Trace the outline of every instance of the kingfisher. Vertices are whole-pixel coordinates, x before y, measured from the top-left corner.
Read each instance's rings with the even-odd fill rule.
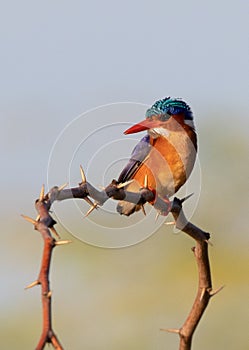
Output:
[[[197,151],[197,136],[195,130],[193,119],[193,114],[189,105],[180,98],[175,98],[167,97],[157,101],[146,111],[144,120],[124,131],[125,135],[144,131],[148,132],[134,148],[129,161],[120,174],[118,179],[118,183],[128,183],[123,189],[133,192],[137,192],[144,187],[145,177],[147,187],[153,192],[155,199],[149,204],[153,205],[157,197],[169,204],[170,202],[169,198],[173,195],[182,187],[189,177],[195,162]],[[117,211],[122,215],[128,216],[141,209],[144,211],[143,205],[130,203],[123,200],[117,204]],[[168,204],[168,210],[161,214],[166,216],[171,208]]]

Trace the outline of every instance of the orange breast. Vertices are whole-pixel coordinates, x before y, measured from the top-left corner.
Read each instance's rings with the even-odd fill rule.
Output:
[[[149,188],[156,191],[160,196],[171,196],[185,183],[193,167],[196,154],[196,142],[195,133],[191,134],[189,130],[176,131],[178,132],[171,131],[168,137],[160,136],[154,139],[151,136],[151,141],[152,149],[148,156],[133,177],[139,184],[142,188],[144,182],[145,173],[148,177],[148,184]]]

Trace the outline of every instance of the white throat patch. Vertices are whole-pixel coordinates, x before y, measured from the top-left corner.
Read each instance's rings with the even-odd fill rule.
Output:
[[[157,127],[159,128],[155,128],[151,129],[148,131],[150,135],[154,138],[156,138],[160,136],[168,137],[170,133],[169,130],[166,129],[162,127]]]

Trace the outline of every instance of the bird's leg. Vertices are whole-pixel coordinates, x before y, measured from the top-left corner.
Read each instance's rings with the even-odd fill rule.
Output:
[[[171,210],[172,205],[171,202],[167,196],[166,196],[163,198],[162,199],[166,205],[166,209],[167,210],[163,211],[162,215],[167,216]]]
[[[158,211],[159,215],[166,216],[168,215],[171,210],[172,205],[171,202],[167,196],[161,197],[162,196],[158,196],[155,201],[154,206],[154,208]]]

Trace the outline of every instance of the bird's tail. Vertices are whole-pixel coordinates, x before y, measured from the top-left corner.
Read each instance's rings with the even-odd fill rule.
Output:
[[[139,205],[131,203],[124,201],[119,201],[118,205],[117,206],[117,212],[123,215],[129,216],[135,212],[140,210],[141,209],[141,205]]]

